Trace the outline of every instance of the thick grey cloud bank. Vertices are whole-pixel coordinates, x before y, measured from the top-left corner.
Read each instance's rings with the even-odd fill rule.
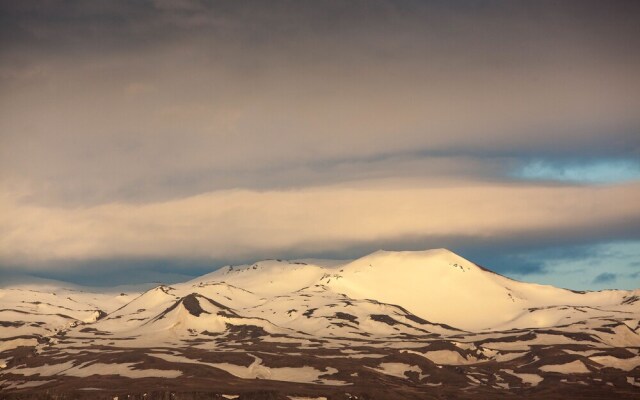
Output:
[[[638,177],[640,153],[640,31],[638,2],[420,2],[406,1],[326,2],[148,1],[132,2],[20,1],[0,4],[0,262],[6,270],[45,271],[127,269],[149,268],[177,272],[266,257],[320,255],[353,257],[377,248],[455,247],[505,272],[551,272],[550,263],[526,256],[556,246],[594,246],[598,243],[639,243],[640,217]],[[592,284],[622,284],[614,279],[594,279]]]

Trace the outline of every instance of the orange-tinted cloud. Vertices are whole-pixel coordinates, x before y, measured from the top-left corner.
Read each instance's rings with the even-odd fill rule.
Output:
[[[606,187],[528,186],[491,184],[425,185],[418,181],[389,187],[387,183],[372,182],[358,187],[330,186],[284,191],[264,191],[230,190],[163,202],[143,204],[110,203],[98,206],[63,209],[20,204],[5,196],[2,207],[5,212],[0,223],[3,233],[0,243],[0,257],[5,260],[82,259],[113,257],[230,258],[294,248],[301,252],[315,252],[370,241],[391,240],[404,236],[462,236],[482,238],[532,234],[538,232],[598,230],[603,226],[622,225],[640,219],[640,206],[636,200],[640,194],[640,185],[632,184]]]

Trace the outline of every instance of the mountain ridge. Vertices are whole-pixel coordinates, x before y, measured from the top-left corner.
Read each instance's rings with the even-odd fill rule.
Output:
[[[142,292],[131,291],[91,292],[83,289],[21,284],[0,290],[0,389],[16,395],[61,390],[55,387],[84,388],[90,375],[92,388],[122,395],[107,382],[118,381],[132,394],[139,387],[166,386],[168,377],[196,392],[221,394],[270,387],[300,397],[299,389],[316,397],[350,398],[344,393],[361,393],[360,398],[421,399],[429,392],[444,398],[467,393],[473,398],[496,398],[508,392],[536,398],[558,392],[560,397],[583,396],[581,385],[565,386],[567,381],[581,382],[604,397],[630,398],[640,383],[640,289],[579,292],[514,280],[489,271],[448,250],[436,249],[418,252],[378,251],[349,262],[334,263],[270,260],[223,268],[185,282],[158,286]],[[395,387],[393,394],[381,395],[382,388]]]

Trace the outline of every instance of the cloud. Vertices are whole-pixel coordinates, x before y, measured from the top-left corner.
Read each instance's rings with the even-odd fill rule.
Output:
[[[594,284],[601,284],[610,283],[614,282],[617,278],[616,274],[604,272],[595,277],[593,281]]]
[[[404,237],[463,236],[480,238],[543,234],[569,235],[609,227],[609,234],[636,226],[640,210],[637,202],[630,200],[638,196],[640,186],[636,184],[602,188],[580,187],[534,187],[498,184],[489,185],[467,184],[432,186],[417,181],[391,185],[384,181],[373,181],[366,184],[316,187],[297,190],[265,191],[232,190],[216,192],[175,200],[143,204],[114,203],[69,209],[44,207],[20,203],[8,196],[4,197],[2,207],[6,210],[0,223],[3,234],[0,240],[0,257],[5,260],[18,259],[24,260],[117,257],[161,257],[214,258],[244,257],[265,252],[296,250],[310,252],[349,247],[358,243],[376,242]],[[617,207],[609,207],[613,198]]]
[[[499,273],[511,275],[517,275],[526,279],[526,275],[537,274],[544,274],[547,272],[545,269],[543,260],[533,260],[522,254],[506,253],[502,252],[489,255],[480,256],[477,258],[473,256],[469,256],[469,259],[488,269]]]
[[[593,240],[573,237],[574,242],[545,243],[527,242],[519,246],[508,243],[504,243],[502,247],[494,247],[497,261],[507,258],[524,260],[524,269],[518,269],[518,262],[515,268],[509,266],[505,267],[499,263],[492,265],[497,271],[504,272],[517,279],[579,290],[600,290],[615,287],[622,289],[636,289],[640,283],[637,276],[628,272],[635,269],[634,263],[640,255],[640,240],[623,240],[599,239]],[[605,281],[606,274],[610,274],[616,277],[615,281]],[[537,269],[526,269],[530,264],[541,267]],[[625,277],[625,279],[617,279],[619,277]],[[470,258],[479,261],[480,259]]]
[[[149,260],[169,260],[178,270],[186,259],[200,269],[203,260],[231,262],[267,257],[319,255],[355,257],[380,247],[403,250],[446,246],[479,255],[481,261],[515,273],[543,274],[548,271],[544,258],[524,257],[525,253],[557,244],[571,246],[637,238],[640,231],[636,158],[640,152],[640,103],[638,2],[537,2],[516,7],[502,3],[450,2],[206,2],[202,1],[104,2],[52,1],[46,3],[27,1],[0,3],[0,262],[20,268],[58,269],[65,263],[79,270],[123,261],[144,270]],[[608,183],[599,187],[576,187],[595,183]]]
[[[471,260],[500,273],[520,279],[581,290],[599,290],[603,288],[595,279],[603,270],[621,276],[627,276],[631,278],[618,283],[618,287],[636,288],[639,283],[636,279],[639,274],[628,274],[629,269],[637,269],[637,260],[640,255],[640,240],[623,240],[633,234],[626,232],[621,235],[613,235],[610,231],[599,236],[595,230],[590,237],[577,233],[548,235],[545,240],[544,235],[518,235],[512,238],[503,238],[494,242],[479,240],[473,240],[456,244],[453,248],[460,254]]]
[[[640,65],[635,38],[640,37],[632,5],[551,5],[517,8],[495,5],[481,6],[385,2],[339,6],[327,3],[170,3],[179,9],[167,10],[165,2],[92,5],[79,2],[3,4],[0,37],[8,38],[0,62],[0,185],[10,181],[31,186],[34,202],[73,206],[122,201],[151,201],[184,197],[224,189],[277,189],[330,184],[346,180],[386,177],[422,177],[435,167],[455,178],[481,175],[496,180],[524,159],[539,158],[562,163],[573,157],[636,159],[640,146],[639,128],[640,84],[635,77]]]

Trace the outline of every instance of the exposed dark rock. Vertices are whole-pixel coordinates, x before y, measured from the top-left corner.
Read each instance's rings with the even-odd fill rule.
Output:
[[[355,316],[347,313],[341,312],[336,312],[334,315],[334,317],[340,319],[345,320],[358,324],[358,318]]]

